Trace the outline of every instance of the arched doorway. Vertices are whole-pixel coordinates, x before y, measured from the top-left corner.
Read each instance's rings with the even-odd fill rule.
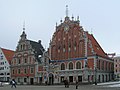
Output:
[[[52,85],[54,81],[54,76],[51,72],[49,75],[49,84]]]

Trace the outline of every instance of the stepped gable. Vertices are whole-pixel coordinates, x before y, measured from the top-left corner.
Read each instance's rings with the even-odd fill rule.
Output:
[[[6,58],[10,65],[11,63],[11,61],[13,57],[14,53],[14,51],[13,50],[9,50],[7,49],[1,48]]]

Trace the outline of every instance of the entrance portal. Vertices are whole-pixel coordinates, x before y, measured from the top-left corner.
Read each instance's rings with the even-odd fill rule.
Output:
[[[69,76],[69,82],[73,82],[73,76]]]
[[[82,82],[82,76],[78,76],[78,82]]]
[[[34,79],[32,78],[30,78],[30,84],[33,85],[34,83]]]
[[[49,84],[52,85],[54,81],[54,77],[52,73],[50,73],[49,76]]]

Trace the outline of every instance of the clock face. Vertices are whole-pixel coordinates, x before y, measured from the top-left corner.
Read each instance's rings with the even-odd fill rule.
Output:
[[[67,24],[66,26],[65,24],[64,31],[68,31],[69,30],[69,26]]]

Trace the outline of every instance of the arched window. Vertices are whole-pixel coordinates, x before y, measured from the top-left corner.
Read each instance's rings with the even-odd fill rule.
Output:
[[[63,62],[61,65],[61,70],[65,70],[65,64]]]
[[[69,64],[69,69],[73,69],[73,63],[71,61]]]
[[[25,50],[25,44],[23,44],[23,50]]]
[[[81,64],[82,63],[78,62],[76,64],[76,69],[81,69]]]
[[[21,51],[22,49],[22,44],[21,46]]]
[[[104,70],[104,61],[102,61],[102,70]]]
[[[19,60],[18,58],[18,64],[22,63],[21,62],[20,58]]]

